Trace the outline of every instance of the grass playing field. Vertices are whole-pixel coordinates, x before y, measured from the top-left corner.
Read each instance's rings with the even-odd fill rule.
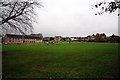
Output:
[[[59,42],[58,45],[52,44],[51,46],[50,44],[48,45],[44,43],[31,43],[27,44],[27,43],[16,45],[18,44],[12,44],[4,45],[2,46],[3,52],[2,58],[3,62],[3,77],[6,78],[114,78],[118,77],[119,70],[118,67],[118,43],[108,43],[82,42],[71,42],[71,44],[68,43],[70,42]]]

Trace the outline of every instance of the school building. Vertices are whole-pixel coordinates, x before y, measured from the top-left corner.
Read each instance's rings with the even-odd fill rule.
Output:
[[[42,34],[38,34],[24,35],[20,35],[10,34],[6,34],[4,38],[4,43],[35,43],[42,42],[43,41],[43,37]]]

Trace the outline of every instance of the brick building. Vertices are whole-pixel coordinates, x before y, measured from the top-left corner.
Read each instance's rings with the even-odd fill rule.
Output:
[[[10,34],[6,34],[4,38],[4,43],[33,43],[42,42],[43,41],[43,37],[42,34],[38,34],[24,35],[20,35]]]

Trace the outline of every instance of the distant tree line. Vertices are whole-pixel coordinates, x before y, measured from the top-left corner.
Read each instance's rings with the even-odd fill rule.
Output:
[[[114,35],[114,34],[108,37],[103,33],[101,34],[97,33],[96,35],[92,34],[94,35],[90,35],[86,37],[59,37],[59,39],[57,41],[66,41],[70,42],[70,43],[74,41],[83,42],[105,42],[116,43],[120,43],[120,37],[116,35]],[[57,40],[54,38],[56,37],[46,37],[42,40],[45,41],[55,41]]]
[[[113,34],[112,36],[108,37],[107,38],[105,34],[97,34],[95,35],[94,36],[94,40],[89,39],[88,42],[107,42],[116,43],[120,43],[120,37]]]

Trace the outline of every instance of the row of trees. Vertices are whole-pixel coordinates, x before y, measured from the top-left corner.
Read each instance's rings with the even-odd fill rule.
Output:
[[[113,34],[112,36],[108,37],[107,38],[105,34],[97,34],[94,36],[94,40],[89,40],[91,43],[91,41],[94,42],[109,42],[116,43],[120,43],[120,37]]]

